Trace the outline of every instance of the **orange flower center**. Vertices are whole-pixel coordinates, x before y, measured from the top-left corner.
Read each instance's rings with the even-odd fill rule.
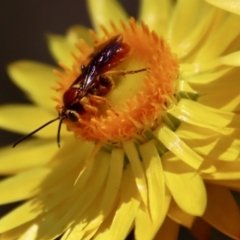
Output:
[[[58,87],[61,98],[57,100],[58,104],[57,109],[64,119],[63,121],[67,126],[68,130],[72,131],[79,137],[93,141],[109,142],[115,144],[133,138],[144,141],[144,131],[155,128],[161,124],[163,115],[173,102],[176,82],[179,70],[178,62],[175,55],[171,53],[170,49],[165,40],[161,38],[155,33],[149,31],[148,27],[144,24],[138,25],[132,18],[127,25],[122,23],[122,30],[117,29],[114,23],[112,33],[103,28],[106,36],[103,40],[94,35],[96,45],[92,48],[82,41],[78,45],[80,56],[74,55],[75,61],[73,70],[65,69],[66,74],[57,74],[62,77],[59,82],[60,88]]]

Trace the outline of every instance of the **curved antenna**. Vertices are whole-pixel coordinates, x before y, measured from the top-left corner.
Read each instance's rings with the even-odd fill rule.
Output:
[[[60,135],[61,127],[63,120],[67,117],[65,115],[61,117],[58,118],[60,119],[58,127],[57,136],[57,144],[60,149]]]
[[[60,116],[56,118],[52,120],[51,120],[43,125],[32,132],[21,138],[13,144],[13,148],[18,144],[27,138],[31,136],[37,132],[53,122],[55,122],[55,121],[60,119],[60,122],[62,122],[62,118]]]

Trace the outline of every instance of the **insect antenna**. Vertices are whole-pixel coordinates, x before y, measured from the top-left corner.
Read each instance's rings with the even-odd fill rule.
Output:
[[[21,142],[27,138],[31,136],[48,125],[60,119],[60,123],[62,123],[62,120],[66,117],[62,117],[60,116],[54,119],[49,121],[32,132],[21,138],[13,144],[13,148]],[[58,138],[57,138],[59,142],[59,137],[60,133],[59,134],[60,129],[58,129],[58,136],[57,136]],[[59,143],[58,144],[59,146]]]
[[[67,117],[65,115],[63,116],[61,118],[61,116],[56,119],[60,119],[58,127],[57,136],[57,144],[59,148],[60,146],[60,135],[61,127],[63,120]]]

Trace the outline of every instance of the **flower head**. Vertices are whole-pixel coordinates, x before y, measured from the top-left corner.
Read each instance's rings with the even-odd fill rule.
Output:
[[[88,140],[106,143],[120,143],[123,141],[136,138],[140,140],[147,129],[152,129],[160,124],[167,107],[172,104],[176,87],[175,87],[178,74],[178,63],[176,57],[170,52],[170,48],[165,41],[154,33],[149,31],[148,27],[143,22],[140,27],[132,18],[128,25],[123,22],[121,31],[112,22],[112,33],[103,28],[108,39],[101,40],[95,34],[95,50],[82,41],[78,46],[81,57],[75,56],[75,61],[73,71],[65,67],[66,74],[64,75],[60,72],[55,73],[60,76],[59,87],[55,88],[60,92],[61,98],[57,100],[58,104],[57,108],[66,119],[66,123],[69,130],[74,131],[77,137],[82,137]],[[76,116],[77,122],[74,117],[71,121],[71,114]],[[84,67],[83,70],[78,67]]]
[[[39,138],[21,143],[15,151],[23,158],[18,165],[7,157],[1,158],[1,172],[5,174],[16,174],[0,183],[0,191],[9,193],[0,198],[2,204],[22,200],[28,200],[0,220],[0,231],[5,238],[53,239],[61,235],[63,239],[125,239],[134,228],[135,239],[175,239],[180,224],[189,228],[199,236],[203,230],[197,226],[201,219],[233,238],[240,239],[240,221],[239,208],[229,189],[239,191],[240,168],[239,147],[240,143],[239,112],[239,48],[238,40],[240,35],[239,16],[214,7],[201,1],[193,1],[190,9],[183,0],[175,4],[168,2],[142,1],[140,19],[142,23],[138,23],[132,18],[128,21],[121,7],[113,0],[105,6],[102,1],[90,0],[88,4],[96,32],[89,32],[94,41],[84,40],[71,41],[81,32],[85,37],[86,29],[71,28],[65,39],[65,50],[59,51],[58,43],[54,37],[50,35],[49,44],[53,54],[58,60],[62,60],[61,69],[55,71],[55,76],[50,74],[49,67],[31,62],[16,62],[9,67],[9,74],[29,95],[38,106],[14,106],[14,111],[28,111],[28,115],[35,114],[37,120],[58,118],[61,129],[61,148],[57,150],[55,141],[56,133],[55,127],[52,123],[35,133]],[[29,76],[37,71],[47,79],[35,94],[29,90]],[[0,108],[2,114],[0,124],[7,129],[15,130],[17,124],[12,124],[9,106]],[[49,96],[49,80],[57,79],[57,84],[53,85],[53,98],[57,111],[52,107],[53,102],[42,95]],[[27,134],[31,125],[36,122],[29,121],[20,131]],[[9,148],[2,149],[2,154],[9,155]],[[116,16],[110,20],[112,11],[116,12]],[[222,39],[221,44],[216,44],[216,39]],[[104,9],[99,12],[99,7],[104,5]],[[32,164],[32,156],[37,160]],[[162,9],[161,17],[158,9]],[[237,30],[229,32],[233,27]]]

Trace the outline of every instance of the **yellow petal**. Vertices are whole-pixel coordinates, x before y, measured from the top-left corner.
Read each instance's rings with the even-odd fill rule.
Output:
[[[73,61],[73,57],[71,53],[75,51],[76,51],[76,43],[80,41],[79,40],[80,38],[85,40],[88,44],[93,45],[93,41],[90,36],[88,28],[81,26],[76,25],[70,28],[65,36],[52,34],[48,34],[47,38],[48,40],[48,46],[51,53],[55,59],[57,63],[62,63],[66,66],[70,68],[72,67]]]
[[[85,39],[83,40],[89,44],[87,45],[93,45],[93,41],[94,41],[89,33],[89,28],[82,25],[74,25],[69,28],[66,35],[66,39],[68,43],[74,46],[75,46],[76,42],[78,42],[80,38],[83,39]]]
[[[15,209],[11,212],[5,216],[1,218],[0,223],[0,232],[4,232],[21,225],[30,221],[34,219],[42,213],[43,211],[40,207],[37,202],[29,201],[27,202]]]
[[[161,1],[155,0],[142,0],[141,3],[140,9],[139,20],[143,20],[149,27],[160,35],[165,36],[167,31],[168,25],[172,11],[173,8],[172,3],[170,0]],[[159,10],[161,10],[161,14],[159,14]]]
[[[166,216],[166,213],[169,207],[171,198],[167,193],[162,199],[161,204],[163,205],[162,207],[163,211],[159,213],[161,215],[160,216],[157,220],[157,221],[153,219],[150,215],[149,208],[145,206],[142,204],[137,213],[137,215],[135,221],[135,233],[136,239],[142,240],[149,239],[153,239],[159,230]],[[157,214],[158,212],[154,213]]]
[[[52,112],[49,112],[40,107],[31,105],[22,105],[9,105],[1,106],[0,109],[1,116],[0,119],[0,125],[1,127],[11,131],[27,134],[41,126],[45,123],[57,117],[57,112],[55,116]],[[51,124],[35,134],[34,136],[37,136],[47,138],[55,138],[57,133],[57,129],[58,121]]]
[[[206,87],[205,82],[215,81],[219,81],[218,75],[220,77],[226,73],[233,69],[233,67],[229,66],[225,66],[225,69],[212,73],[207,72],[211,71],[213,66],[217,65],[221,66],[223,65],[216,62],[216,58],[213,58],[215,59],[211,61],[190,63],[182,63],[181,66],[182,71],[181,72],[181,77],[186,79],[185,80],[189,82],[193,82],[203,86],[204,87]],[[199,81],[199,79],[203,79],[203,81]],[[202,74],[197,74],[200,73]]]
[[[234,51],[236,52],[220,57],[216,57],[207,61],[201,62],[197,62],[193,64],[182,64],[182,68],[184,71],[192,69],[193,72],[194,68],[198,72],[206,72],[213,69],[219,68],[223,66],[235,67],[240,66],[240,62],[239,57],[240,59],[240,52],[238,51]],[[217,78],[216,80],[218,80]]]
[[[198,96],[198,92],[191,87],[188,82],[184,80],[180,80],[178,83],[178,90],[179,94],[189,94],[190,96],[194,96],[193,95],[197,97]]]
[[[35,169],[26,171],[18,174],[5,180],[0,182],[0,191],[1,193],[0,204],[4,204],[12,202],[14,202],[22,200],[27,199],[34,196],[39,193],[40,189],[39,190],[39,186],[43,180],[47,177],[51,171],[47,168],[37,168]]]
[[[232,13],[240,14],[240,1],[238,0],[204,0],[207,2],[213,5],[223,9],[227,11],[234,12]]]
[[[23,235],[20,235],[22,236],[18,239],[21,240],[28,240],[37,239],[38,231],[39,229],[37,224],[32,225]]]
[[[235,161],[238,157],[240,146],[240,140],[235,139],[231,136],[228,136],[213,134],[213,132],[206,133],[209,130],[186,124],[186,123],[180,125],[176,132],[179,137],[184,140],[184,142],[198,153],[216,159],[228,161]],[[212,136],[206,136],[212,133]]]
[[[151,218],[149,214],[148,209],[144,206],[143,205],[139,208],[135,221],[135,235],[136,239],[141,240],[149,239],[153,239],[157,232],[159,228],[158,226],[158,228],[152,224]]]
[[[25,61],[21,60],[23,61],[18,61],[13,63],[8,66],[8,73],[13,80],[17,85],[19,87],[25,92],[26,92],[30,99],[37,103],[39,105],[48,109],[52,110],[55,105],[54,101],[50,98],[56,94],[51,88],[51,87],[55,82],[56,77],[53,73],[53,67],[48,65],[32,61]]]
[[[236,111],[240,109],[239,102],[239,93],[238,89],[239,83],[239,78],[237,77],[240,73],[240,71],[236,68],[230,71],[225,69],[226,70],[218,71],[213,73],[209,73],[197,75],[191,77],[187,79],[188,82],[195,91],[199,93],[198,102],[211,107],[227,111]],[[179,90],[181,91],[184,86],[182,88],[182,83]],[[231,79],[231,82],[227,81],[227,79]],[[186,91],[190,90],[185,87]],[[195,92],[190,91],[190,94]]]
[[[67,197],[67,199],[59,204],[54,208],[47,212],[43,217],[45,220],[40,223],[40,227],[41,231],[39,238],[46,239],[52,239],[62,233],[64,229],[67,229],[73,222],[80,225],[80,229],[79,234],[85,233],[85,229],[83,229],[88,223],[92,217],[97,215],[100,213],[98,211],[94,211],[97,207],[95,200],[99,200],[97,197],[99,193],[104,186],[108,172],[110,155],[103,152],[101,152],[96,155],[96,159],[93,161],[91,161],[92,167],[89,166],[83,173],[84,176],[81,175],[78,181],[75,186],[70,186],[69,193],[65,193]],[[77,168],[76,171],[73,175],[75,175],[78,170]],[[53,228],[49,228],[49,226],[54,226]],[[58,216],[61,216],[60,220]]]
[[[123,146],[126,153],[129,161],[131,165],[135,178],[136,184],[144,204],[147,206],[147,198],[148,192],[145,174],[136,148],[134,145],[133,141],[128,141],[123,143]]]
[[[198,99],[198,92],[193,89],[188,83],[187,81],[181,80],[178,83],[178,93],[181,97],[186,98],[194,99]]]
[[[191,228],[196,217],[192,216],[193,215],[188,214],[178,207],[178,206],[174,200],[172,200],[169,208],[168,215],[170,218],[181,225],[182,225],[188,228]]]
[[[205,128],[213,129],[214,130],[224,134],[231,132],[230,128],[235,128],[237,127],[240,120],[240,116],[236,114],[218,109],[211,108],[190,100],[185,99],[181,99],[177,106],[174,106],[168,110],[168,114],[169,113],[180,120],[184,122],[187,122],[191,124]],[[218,119],[218,121],[215,120]]]
[[[238,15],[233,14],[229,14],[229,16],[225,16],[219,24],[218,28],[213,30],[215,30],[216,31],[212,31],[208,34],[212,37],[208,37],[207,40],[198,51],[197,54],[195,61],[198,62],[205,62],[214,58],[221,56],[221,55],[231,44],[237,37],[239,35],[240,29],[239,23],[240,19],[240,16]],[[229,29],[234,29],[234,31],[229,31]],[[220,42],[217,40],[221,39],[222,41]]]
[[[198,19],[194,22],[194,27],[191,29],[189,29],[188,33],[180,39],[179,39],[177,44],[172,47],[174,52],[177,54],[179,59],[186,58],[182,61],[184,62],[188,62],[188,60],[194,58],[195,54],[196,54],[195,49],[195,48],[204,37],[209,28],[212,24],[212,22],[215,17],[215,11],[211,9],[207,8],[206,7],[205,11],[201,11],[203,16],[204,17],[200,17],[198,14],[196,15]],[[176,41],[175,38],[178,38],[176,33],[171,31],[172,36],[173,40],[171,41]],[[179,30],[179,23],[176,23],[176,27],[178,27],[178,32],[182,32],[180,31]],[[194,9],[189,8],[190,11]]]
[[[0,232],[8,230],[26,223],[41,215],[41,219],[46,219],[46,226],[44,221],[38,221],[44,233],[48,229],[50,224],[58,219],[58,213],[63,215],[67,212],[65,208],[69,209],[65,199],[70,196],[70,204],[79,202],[75,200],[78,199],[82,196],[79,192],[81,192],[81,188],[80,184],[84,187],[91,173],[100,179],[102,171],[92,173],[92,169],[90,166],[81,176],[81,182],[73,188],[74,182],[81,169],[79,165],[84,165],[86,157],[91,149],[92,144],[85,142],[87,143],[80,145],[86,150],[82,152],[82,148],[77,148],[78,145],[72,140],[61,148],[52,163],[49,167],[53,167],[54,171],[46,177],[44,181],[41,182],[41,187],[42,193],[37,195],[35,199],[29,201],[14,210],[3,218],[0,223]],[[104,170],[103,160],[98,162]],[[97,165],[95,171],[101,169]],[[66,162],[66,156],[71,159]],[[94,187],[88,189],[94,191]],[[72,150],[69,146],[73,146]],[[86,204],[89,204],[87,200]],[[84,203],[82,207],[84,208]]]
[[[165,164],[163,169],[165,170],[163,171],[174,172],[180,174],[182,173],[191,172],[194,174],[194,169],[176,156],[175,154],[169,151],[169,152],[164,153],[161,158],[163,164],[163,161],[167,161],[168,163],[169,164]]]
[[[156,226],[157,231],[165,218],[167,209],[164,202],[165,200],[165,186],[164,175],[160,157],[156,148],[153,141],[150,141],[140,146],[139,149],[143,160],[143,164],[146,174],[147,181],[148,187],[148,195],[149,203],[148,210],[150,213],[152,224]]]
[[[209,90],[209,84],[216,82],[218,83],[220,81],[225,79],[221,78],[231,71],[233,69],[229,67],[229,68],[226,69],[217,71],[212,73],[206,72],[208,73],[196,74],[201,72],[199,68],[199,64],[183,64],[185,63],[181,64],[181,70],[182,68],[181,74],[182,78],[186,78],[186,81],[195,89],[197,89],[197,92],[202,93],[206,93],[206,91],[211,93],[212,91],[213,90]],[[211,86],[210,86],[211,87],[210,89],[214,88]]]
[[[168,33],[168,37],[170,42],[170,45],[173,46],[173,49],[190,33],[196,28],[196,22],[198,22],[200,18],[201,19],[202,19],[201,15],[205,16],[207,12],[207,10],[203,8],[204,3],[200,0],[190,1],[190,2],[183,0],[181,0],[177,2],[171,21]],[[185,26],[183,27],[178,27],[180,26]],[[205,11],[202,10],[204,9]]]
[[[65,37],[61,36],[62,35],[48,34],[47,39],[49,49],[52,55],[57,63],[61,63],[65,66],[69,68],[71,68],[74,62],[74,59],[72,55],[71,54],[77,48],[73,45],[69,44]]]
[[[104,215],[107,216],[107,215],[111,209],[111,207],[113,204],[118,191],[119,191],[119,187],[121,182],[123,166],[124,158],[124,153],[122,149],[114,149],[111,156],[109,173],[108,177],[107,182],[104,188],[104,191],[101,203],[101,210]]]
[[[88,214],[88,222],[84,229],[84,231],[88,233],[83,235],[89,238],[93,236],[107,216],[111,210],[112,207],[116,197],[119,190],[120,182],[121,184],[122,172],[123,166],[124,154],[123,150],[119,149],[114,149],[111,156],[109,172],[107,180],[103,190],[102,191],[100,196],[96,198],[97,203],[92,206]],[[75,232],[79,230],[76,225],[71,233],[72,236],[74,233],[75,239],[77,237]],[[93,210],[94,208],[95,206],[95,210]]]
[[[168,217],[167,216],[162,226],[155,237],[154,240],[161,240],[165,239],[170,240],[177,240],[178,238],[179,228],[179,224],[178,224],[174,221]]]
[[[31,221],[27,223],[15,228],[3,233],[1,233],[1,240],[8,240],[15,239],[19,239],[19,237],[21,237],[24,232],[28,231],[29,227],[30,229],[31,227],[34,223],[35,222]]]
[[[115,210],[112,212],[112,216],[108,220],[109,224],[107,228],[101,229],[100,227],[98,234],[96,238],[97,240],[114,239],[125,239],[130,231],[133,225],[140,203],[140,197],[137,189],[132,171],[129,165],[127,165],[123,172],[123,176],[121,185],[120,196],[119,202]],[[75,239],[70,239],[73,240]]]
[[[225,234],[234,239],[239,239],[240,235],[240,219],[239,208],[233,197],[231,193],[227,188],[218,186],[210,185],[210,183],[207,187],[208,198],[208,202],[206,211],[203,216],[203,219],[209,223],[214,227]]]
[[[81,140],[75,141],[77,140],[71,137],[66,142],[56,153],[52,159],[48,166],[53,169],[53,173],[48,179],[45,186],[48,188],[56,183],[56,182],[61,181],[65,178],[71,179],[70,184],[73,185],[78,175],[81,179],[81,182],[77,181],[75,184],[75,188],[79,185],[83,184],[83,188],[89,176],[85,173],[84,177],[82,172],[88,171],[92,171],[91,167],[92,165],[89,159],[94,148],[94,143]],[[88,163],[87,167],[84,166]],[[74,171],[76,175],[72,173]]]
[[[185,139],[190,140],[188,139],[193,139],[206,140],[215,136],[216,136],[216,132],[212,130],[196,126],[183,122],[183,124],[182,122],[178,128],[177,128],[176,132],[179,137]]]
[[[154,133],[156,137],[170,152],[174,153],[177,157],[196,170],[200,170],[200,167],[203,163],[203,158],[194,151],[184,142],[179,138],[177,134],[171,131],[171,130],[164,126],[162,126],[155,130],[155,133]],[[206,169],[201,169],[201,171],[207,172],[211,172],[215,170],[216,169],[212,166],[208,166],[208,168]]]
[[[231,90],[227,89],[226,88],[221,90],[220,92],[216,90],[216,92],[211,93],[213,94],[208,94],[201,96],[198,98],[198,102],[204,105],[209,105],[207,106],[211,107],[225,111],[235,112],[240,110],[239,101],[240,103],[240,97],[238,89],[234,88],[234,86],[233,85]]]
[[[215,172],[208,174],[203,173],[202,176],[204,179],[208,179],[213,180],[213,179],[220,180],[232,180],[239,179],[240,177],[240,161],[238,158],[238,161],[230,162],[222,161],[218,161],[216,165],[216,172]]]
[[[110,21],[112,21],[119,27],[121,26],[120,22],[123,20],[127,20],[128,19],[127,15],[124,10],[118,2],[119,1],[113,0],[100,0],[102,1],[94,0],[87,0],[87,4],[93,25],[95,30],[100,34],[101,30],[100,25],[104,26],[107,29],[111,29],[111,26]]]
[[[171,167],[171,159],[163,158],[163,164],[164,174],[166,178],[166,183],[174,199],[179,207],[188,214],[196,216],[200,216],[204,213],[206,206],[207,199],[205,187],[202,179],[199,175],[192,172],[181,172],[177,169],[170,171]]]
[[[93,239],[103,239],[103,240],[107,239],[111,239],[110,234],[110,227],[112,223],[114,216],[117,210],[117,205],[119,201],[119,195],[121,194],[118,194],[118,196],[115,200],[114,206],[111,210],[110,214],[109,214],[101,225],[98,229],[98,230],[95,234],[95,238]],[[75,238],[71,239],[74,240],[74,239]]]
[[[238,66],[240,66],[240,51],[235,51],[235,52],[224,56],[220,58],[216,58],[218,59],[215,61],[219,61],[219,63],[221,63],[223,65]]]
[[[10,146],[2,148],[0,152],[0,166],[1,166],[0,170],[1,174],[10,174],[20,172],[27,169],[35,167],[42,166],[49,162],[55,153],[58,149],[56,141],[39,139],[32,139],[28,141],[26,140],[24,144],[20,144],[14,149]]]

